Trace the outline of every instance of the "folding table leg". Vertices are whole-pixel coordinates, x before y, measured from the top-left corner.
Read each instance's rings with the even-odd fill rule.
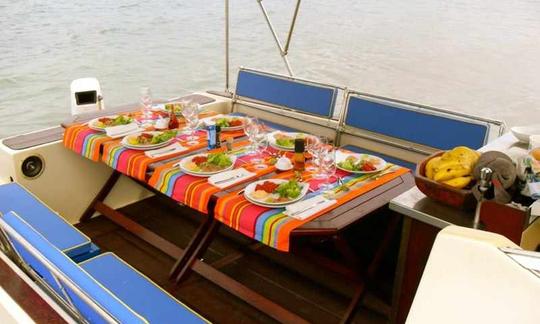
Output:
[[[88,221],[95,212],[95,207],[97,202],[103,202],[110,192],[120,177],[121,173],[115,170],[114,169],[112,173],[104,185],[80,217],[79,221],[82,222]]]

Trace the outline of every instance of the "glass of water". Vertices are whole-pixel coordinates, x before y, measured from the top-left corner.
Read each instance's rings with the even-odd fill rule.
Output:
[[[336,170],[336,148],[332,146],[328,146],[320,156],[320,161],[319,161],[321,173],[323,173],[325,177],[325,183],[320,187],[326,192],[330,192],[332,186],[330,182],[331,178],[335,176]]]
[[[253,155],[256,154],[256,147],[257,143],[256,138],[260,130],[258,119],[255,117],[246,117],[245,119],[244,117],[244,122],[243,126],[244,132],[248,138],[250,142],[250,147],[248,153],[249,155]]]
[[[151,89],[148,87],[141,87],[140,92],[140,96],[141,110],[143,118],[142,117],[141,124],[143,125],[147,125],[152,123],[152,110],[151,112],[152,104],[152,96]]]
[[[188,132],[187,143],[189,145],[197,145],[199,137],[195,135],[195,132],[199,122],[199,109],[198,104],[192,102],[188,102],[190,103],[185,104],[182,110],[182,114],[185,119]]]

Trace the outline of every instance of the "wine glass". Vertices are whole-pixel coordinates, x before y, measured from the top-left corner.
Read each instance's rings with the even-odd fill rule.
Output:
[[[321,187],[325,193],[331,193],[332,186],[330,183],[330,179],[335,176],[336,170],[336,147],[330,146],[325,149],[321,156],[320,164],[320,168],[325,177],[325,183]]]
[[[311,172],[316,172],[318,171],[317,162],[317,158],[316,153],[317,147],[320,143],[320,141],[318,137],[313,135],[308,135],[306,138],[306,151],[311,155],[312,159],[312,163],[311,163],[306,167],[306,171]]]
[[[322,170],[321,165],[321,161],[325,153],[329,147],[329,141],[328,137],[324,136],[318,136],[317,139],[317,143],[311,148],[313,157],[313,161],[316,167],[316,173],[314,176],[315,179],[324,179],[326,176]]]
[[[198,111],[199,112],[198,104],[191,102],[185,105],[182,110],[182,114],[186,121],[186,125],[188,130],[187,145],[197,145],[199,137],[195,135],[195,130],[198,125],[199,121]]]
[[[152,96],[151,89],[148,87],[141,87],[140,92],[140,98],[142,114],[143,118],[142,117],[141,124],[143,125],[147,125],[152,123],[152,110],[151,112],[152,104]]]
[[[268,146],[266,127],[262,124],[258,124],[258,129],[257,133],[254,137],[255,155],[251,160],[252,163],[256,164],[255,168],[262,169],[268,167],[264,163],[264,157],[263,155]]]
[[[250,146],[249,148],[248,155],[254,155],[256,152],[256,141],[255,137],[259,134],[260,129],[257,117],[245,117],[244,120],[243,128],[245,133],[247,136],[250,142]]]

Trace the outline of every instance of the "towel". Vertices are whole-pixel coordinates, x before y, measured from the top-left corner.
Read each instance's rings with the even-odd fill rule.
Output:
[[[216,174],[208,178],[208,182],[214,186],[222,189],[243,181],[256,175],[255,173],[250,172],[243,168],[234,169]]]
[[[184,147],[177,142],[174,143],[174,144],[161,148],[158,149],[145,151],[145,155],[150,158],[157,158],[169,155],[178,153],[186,150],[188,149]]]
[[[138,132],[144,131],[144,129],[139,128],[139,126],[135,123],[129,123],[131,124],[115,126],[105,128],[106,133],[109,137],[113,138],[117,138],[121,137]]]
[[[311,198],[297,202],[293,204],[286,206],[284,214],[288,216],[299,220],[303,220],[334,204],[338,202],[333,199],[327,199],[322,195],[318,195]]]
[[[480,175],[481,169],[485,167],[489,168],[493,171],[492,175],[493,191],[492,197],[494,201],[505,204],[511,202],[514,189],[514,185],[517,175],[516,167],[509,156],[499,151],[490,151],[482,154],[477,162],[473,171],[473,176],[476,180],[480,180]],[[478,200],[481,195],[477,185],[473,187],[473,193]]]

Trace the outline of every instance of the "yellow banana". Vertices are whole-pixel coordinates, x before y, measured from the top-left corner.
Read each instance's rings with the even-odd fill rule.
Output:
[[[425,174],[429,179],[433,179],[433,176],[436,168],[441,159],[441,157],[439,156],[431,159],[426,163],[425,170]]]
[[[441,164],[438,168],[438,171],[434,175],[434,181],[446,181],[455,178],[470,175],[471,173],[471,169],[468,165],[464,165],[458,162],[454,161],[455,162]]]
[[[471,182],[472,178],[471,176],[461,176],[463,177],[459,177],[448,180],[442,182],[453,187],[460,189],[465,187]]]

